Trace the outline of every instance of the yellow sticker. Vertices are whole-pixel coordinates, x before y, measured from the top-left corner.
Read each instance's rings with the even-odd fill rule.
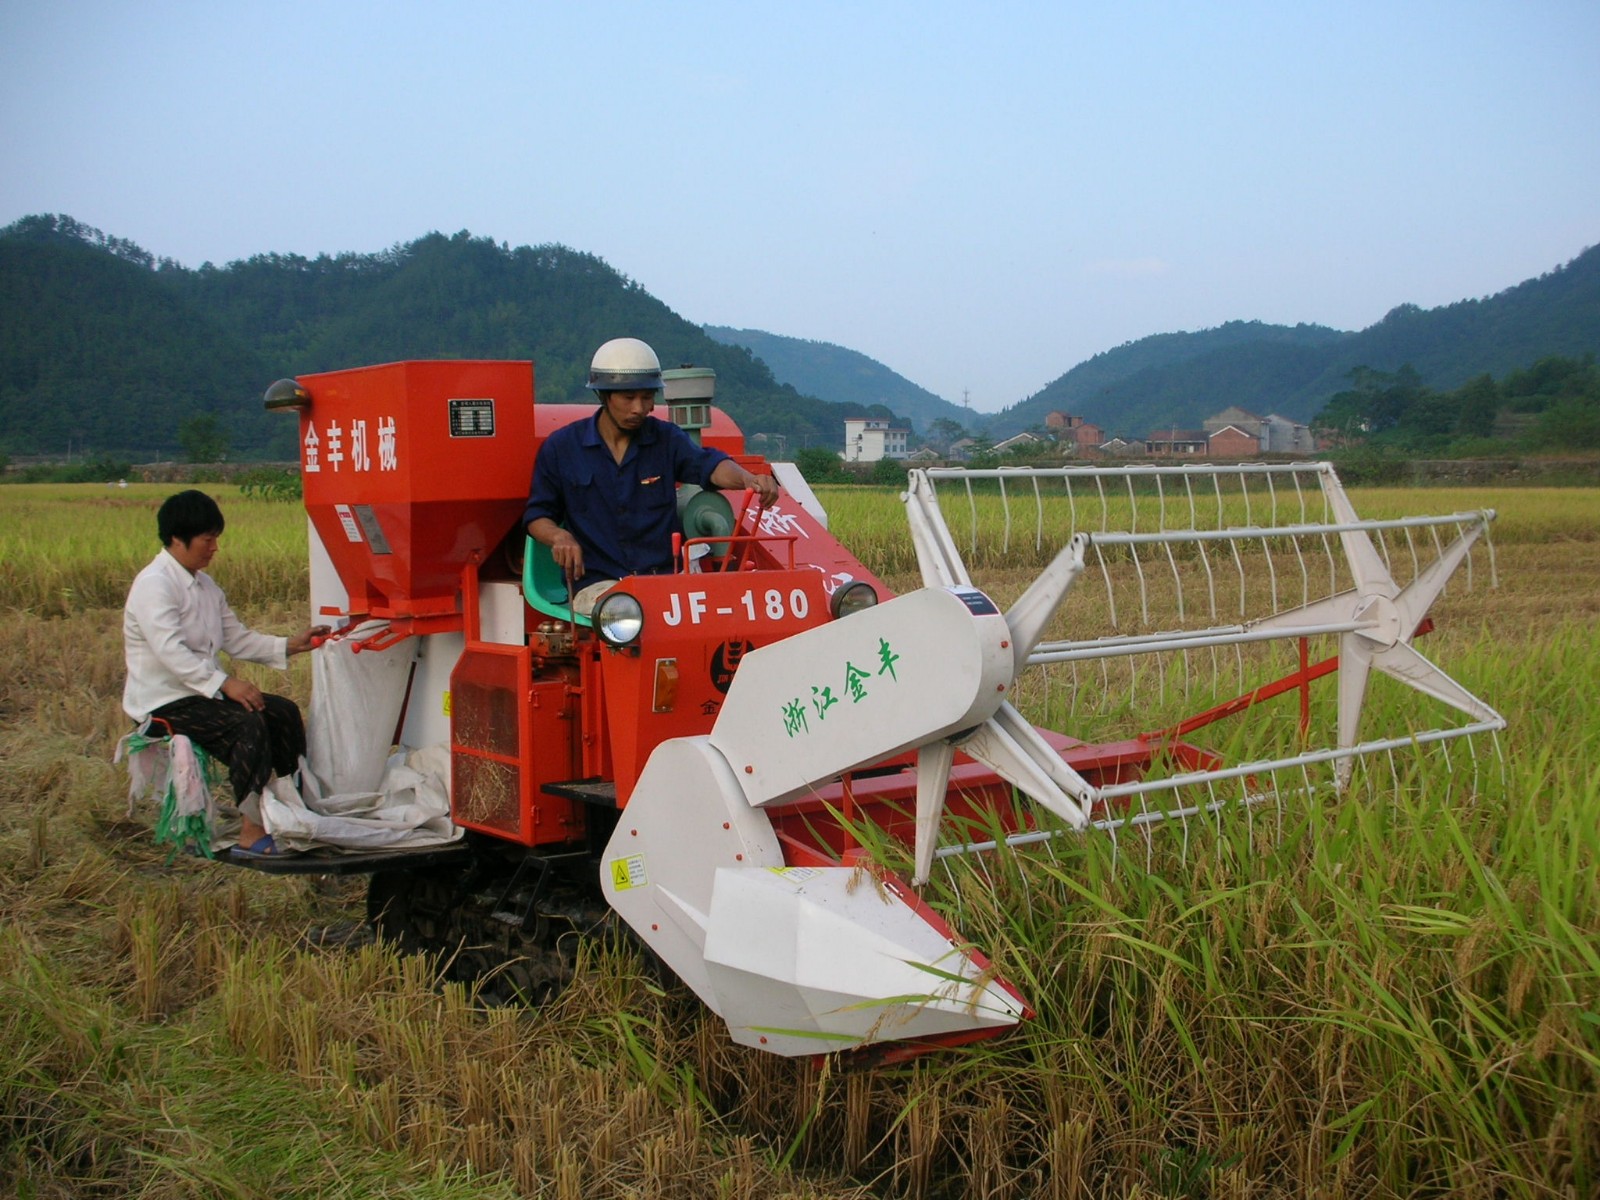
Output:
[[[777,866],[766,868],[773,873],[791,880],[803,881],[813,878],[820,873],[817,868],[804,867]]]
[[[447,717],[451,716],[451,709],[452,695],[449,690],[445,690],[442,694],[441,706],[443,715]]]
[[[640,854],[613,860],[610,865],[612,886],[616,890],[621,891],[646,886],[648,882],[645,869],[644,857]]]

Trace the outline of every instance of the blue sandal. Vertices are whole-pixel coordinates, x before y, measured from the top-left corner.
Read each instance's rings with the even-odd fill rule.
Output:
[[[235,845],[231,850],[232,856],[249,859],[267,859],[297,855],[300,851],[278,848],[271,834],[265,834],[247,848],[241,845]]]

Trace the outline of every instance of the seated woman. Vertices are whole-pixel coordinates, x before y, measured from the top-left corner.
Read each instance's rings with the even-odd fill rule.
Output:
[[[254,858],[280,853],[260,821],[260,795],[274,775],[290,777],[307,749],[304,726],[298,706],[285,697],[265,693],[248,681],[229,674],[220,664],[219,654],[285,669],[288,657],[312,648],[313,639],[330,633],[328,625],[313,626],[290,638],[251,631],[233,613],[221,588],[203,571],[216,553],[225,522],[216,501],[198,490],[187,490],[167,498],[157,514],[158,536],[164,548],[134,580],[124,608],[124,637],[127,674],[122,707],[133,720],[158,732],[184,735],[226,766],[243,821],[235,854]]]

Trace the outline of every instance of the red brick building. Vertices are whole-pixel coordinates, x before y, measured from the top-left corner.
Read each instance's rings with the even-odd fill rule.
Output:
[[[1207,452],[1210,457],[1231,459],[1253,457],[1260,453],[1261,443],[1259,437],[1235,425],[1229,424],[1209,434]]]
[[[1063,448],[1079,456],[1093,455],[1105,439],[1104,429],[1079,416],[1053,411],[1046,415],[1044,423],[1046,428],[1054,432]]]

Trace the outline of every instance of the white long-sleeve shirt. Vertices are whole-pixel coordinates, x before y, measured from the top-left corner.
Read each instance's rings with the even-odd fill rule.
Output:
[[[219,664],[218,653],[224,651],[233,658],[261,663],[282,669],[287,666],[287,637],[261,634],[246,628],[231,610],[221,589],[203,570],[192,575],[164,549],[135,577],[124,608],[124,637],[127,674],[122,707],[135,721],[142,722],[156,709],[175,700],[194,695],[218,696],[228,674]]]

